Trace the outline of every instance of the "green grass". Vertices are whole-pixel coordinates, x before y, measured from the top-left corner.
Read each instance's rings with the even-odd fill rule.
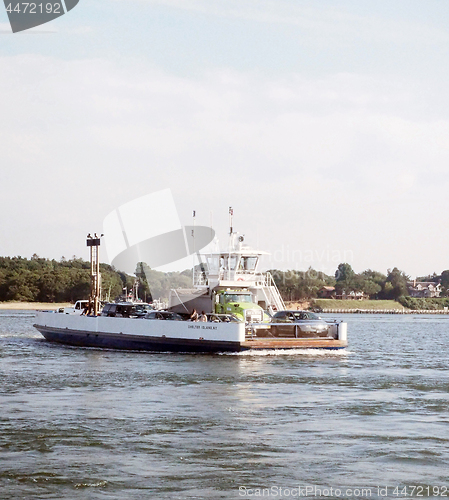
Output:
[[[401,310],[403,307],[400,303],[392,300],[365,300],[361,301],[355,300],[346,300],[324,299],[314,299],[313,304],[323,309],[370,309],[374,310],[397,309]]]

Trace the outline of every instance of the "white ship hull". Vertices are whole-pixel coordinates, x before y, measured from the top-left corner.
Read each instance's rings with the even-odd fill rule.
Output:
[[[337,339],[327,338],[293,339],[245,337],[245,323],[225,323],[155,320],[124,318],[80,316],[47,312],[37,312],[35,327],[47,340],[73,346],[92,347],[128,350],[189,352],[229,352],[266,349],[300,349],[305,348],[340,349],[347,346],[346,335],[346,324],[340,323],[332,326],[340,330]]]

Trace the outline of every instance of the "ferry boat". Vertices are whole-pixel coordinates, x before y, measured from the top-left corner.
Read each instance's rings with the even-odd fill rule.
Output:
[[[347,347],[347,333],[346,322],[331,322],[326,336],[305,338],[285,337],[260,337],[243,322],[199,322],[164,319],[166,320],[126,317],[90,316],[58,313],[53,311],[38,311],[34,326],[48,341],[74,346],[146,351],[203,352],[236,352],[249,350],[282,349],[341,349]]]
[[[92,314],[65,314],[47,311],[37,312],[35,327],[47,340],[74,346],[93,347],[132,350],[190,352],[236,352],[249,350],[298,349],[342,349],[347,347],[347,324],[341,321],[321,322],[324,326],[318,330],[310,326],[311,322],[295,321],[293,313],[291,328],[286,328],[287,318],[278,323],[270,317],[286,309],[282,298],[270,273],[259,272],[260,257],[266,252],[251,249],[243,244],[243,236],[233,232],[231,222],[229,247],[226,251],[206,254],[199,257],[202,263],[194,269],[193,288],[172,290],[169,297],[168,314],[154,314],[136,315],[122,304],[120,314],[110,313],[119,309],[106,305],[101,314],[95,306]],[[97,297],[99,278],[95,271],[99,269],[98,262],[92,262],[92,258],[98,259],[99,239],[95,239],[96,250],[91,252],[92,288],[90,303],[94,305],[100,303]],[[181,320],[181,315],[189,317],[194,310],[203,312],[208,321]]]

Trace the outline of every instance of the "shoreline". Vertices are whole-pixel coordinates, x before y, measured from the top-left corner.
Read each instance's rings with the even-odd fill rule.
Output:
[[[331,314],[394,314],[405,315],[418,314],[449,315],[449,310],[433,309],[421,309],[417,310],[407,309],[345,309],[335,309],[323,308],[318,314],[322,313]]]
[[[432,314],[449,315],[449,310],[413,310],[404,308],[400,309],[386,309],[382,308],[376,309],[372,308],[368,309],[360,308],[355,308],[351,309],[345,308],[322,308],[321,313],[334,314],[403,314],[407,315],[412,314]],[[31,311],[52,310],[56,310],[60,308],[74,306],[70,303],[53,303],[31,302],[0,302],[0,310],[26,310]],[[311,303],[304,302],[291,302],[286,304],[287,309],[307,309]]]
[[[68,307],[73,304],[67,303],[53,303],[31,302],[0,302],[0,310],[54,310],[58,309],[62,307]]]

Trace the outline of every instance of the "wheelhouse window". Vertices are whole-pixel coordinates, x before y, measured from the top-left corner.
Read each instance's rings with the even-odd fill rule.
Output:
[[[244,271],[255,271],[258,261],[258,257],[250,256],[242,256],[240,262],[239,268]]]
[[[231,256],[230,258],[228,257],[229,270],[235,270],[237,266],[237,257],[235,256]]]

